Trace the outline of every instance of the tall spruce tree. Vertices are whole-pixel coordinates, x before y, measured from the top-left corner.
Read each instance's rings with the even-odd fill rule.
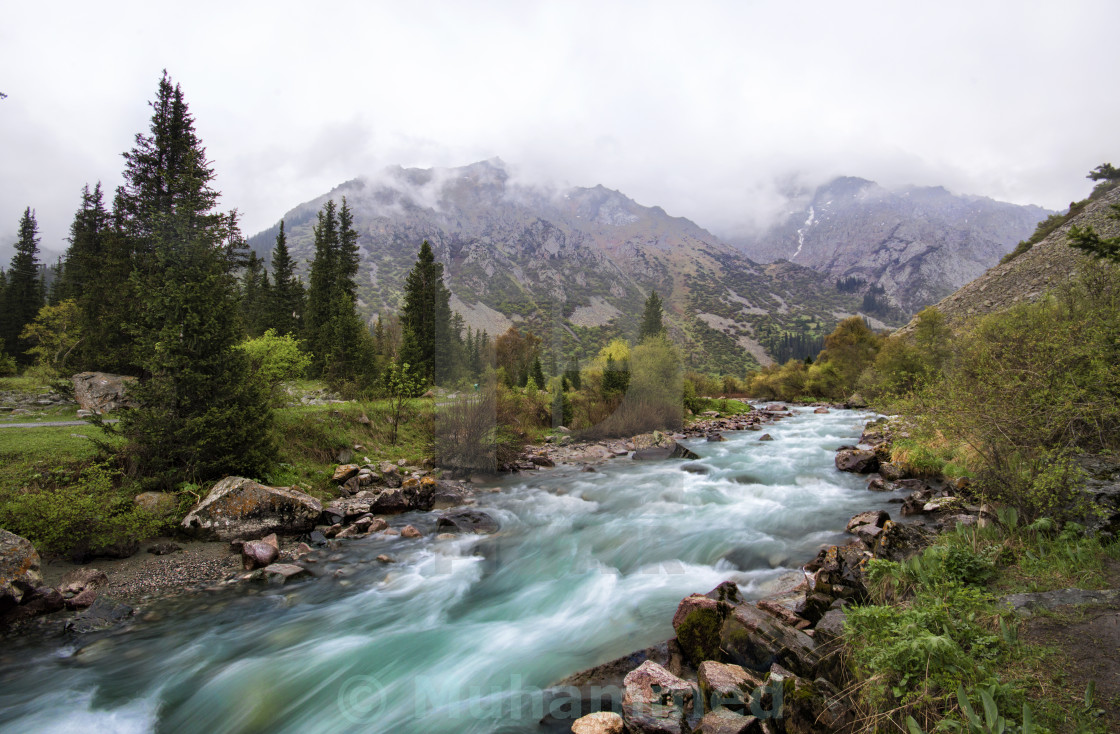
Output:
[[[664,330],[663,319],[663,308],[662,301],[656,291],[653,289],[645,302],[639,336],[639,342],[649,337],[659,336]]]
[[[8,273],[5,294],[2,326],[4,347],[8,354],[25,363],[29,361],[24,354],[24,346],[21,342],[20,335],[26,325],[32,321],[44,304],[44,295],[38,259],[39,235],[34,213],[29,206],[20,219],[18,237]]]
[[[315,256],[311,266],[310,281],[305,312],[305,335],[314,356],[313,368],[335,389],[353,393],[364,392],[372,382],[374,344],[372,337],[356,311],[357,274],[359,261],[358,236],[348,204],[344,197],[340,209],[331,199],[323,206],[314,229]]]
[[[235,347],[241,337],[235,268],[245,247],[234,216],[215,211],[219,193],[211,186],[214,177],[180,89],[165,72],[159,84],[148,134],[137,134],[135,147],[126,154],[125,186],[120,196],[124,230],[130,240],[136,266],[130,277],[139,300],[131,328],[142,379],[133,392],[140,406],[122,413],[119,430],[128,440],[127,450],[138,473],[165,486],[184,480],[206,480],[233,473],[255,475],[263,471],[276,455],[266,386],[252,379],[245,355]]]
[[[451,352],[452,340],[450,293],[443,282],[443,265],[435,260],[430,244],[425,240],[420,248],[416,262],[406,279],[401,317],[402,327],[402,343],[398,361],[411,365],[428,382],[442,382],[454,369]]]
[[[246,333],[251,337],[258,337],[268,328],[267,319],[267,311],[270,286],[267,273],[262,259],[258,257],[255,251],[251,251],[243,271],[241,282],[241,313]]]
[[[273,285],[269,295],[268,326],[275,329],[279,335],[298,334],[300,327],[300,322],[304,309],[304,289],[294,272],[295,266],[288,249],[283,219],[280,226],[272,254]]]

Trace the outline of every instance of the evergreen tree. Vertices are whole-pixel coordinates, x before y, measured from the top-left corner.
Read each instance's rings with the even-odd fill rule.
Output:
[[[1120,236],[1109,238],[1103,237],[1090,226],[1083,228],[1075,225],[1069,231],[1069,244],[1076,249],[1097,258],[1114,262],[1120,263]],[[1120,221],[1120,205],[1113,204],[1108,215],[1112,219]]]
[[[373,338],[356,311],[356,279],[359,261],[358,238],[347,202],[344,197],[340,209],[330,199],[320,212],[314,231],[315,241],[315,257],[311,265],[310,282],[306,308],[305,333],[315,359],[314,369],[336,389],[352,393],[364,392],[373,382],[375,364]]]
[[[19,337],[25,326],[33,321],[44,303],[44,296],[38,261],[39,243],[38,230],[34,212],[28,207],[20,219],[18,239],[8,273],[5,293],[2,328],[5,351],[17,359],[25,362],[23,345]]]
[[[252,379],[244,352],[235,348],[242,336],[234,268],[245,245],[234,216],[215,211],[219,193],[210,185],[214,177],[180,89],[165,73],[160,81],[148,135],[138,134],[135,147],[126,154],[125,184],[120,196],[123,224],[138,266],[130,275],[138,300],[132,325],[137,361],[144,377],[133,392],[140,407],[123,412],[118,429],[128,440],[126,450],[136,471],[166,486],[184,480],[207,480],[231,473],[258,474],[275,458],[275,447],[271,433],[271,414],[266,387]]]
[[[254,252],[250,252],[241,280],[241,313],[246,332],[251,337],[258,337],[268,328],[267,319],[267,310],[269,295],[269,287],[267,273],[264,266],[264,262]]]
[[[649,296],[645,302],[639,336],[639,342],[649,337],[654,337],[659,335],[664,331],[663,320],[663,312],[662,301],[656,291],[651,291]]]
[[[326,355],[330,345],[330,323],[332,312],[332,298],[338,266],[338,226],[335,202],[329,199],[318,213],[317,224],[313,227],[315,250],[314,257],[311,263],[305,315],[305,338],[314,357],[313,370],[318,376],[324,372]]]
[[[539,356],[536,356],[533,360],[529,376],[539,389],[543,389],[546,385],[541,362]]]
[[[66,254],[59,289],[60,298],[81,301],[84,293],[91,281],[98,278],[104,248],[103,241],[109,222],[109,215],[104,206],[101,186],[99,181],[91,192],[88,184],[83,187],[81,204],[70,227],[69,245]]]
[[[420,248],[416,262],[406,279],[401,317],[403,338],[399,359],[412,365],[427,381],[444,382],[453,370],[450,293],[443,282],[443,264],[436,262],[429,243],[425,240]]]
[[[304,289],[302,284],[297,278],[294,271],[295,267],[287,246],[283,220],[282,219],[272,254],[273,283],[269,298],[268,325],[282,335],[298,333],[304,308]]]

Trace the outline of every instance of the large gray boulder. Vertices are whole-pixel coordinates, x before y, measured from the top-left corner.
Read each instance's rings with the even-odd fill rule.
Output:
[[[880,464],[879,459],[874,450],[866,450],[858,449],[842,449],[836,453],[835,464],[838,470],[860,474],[868,474],[878,471]]]
[[[648,660],[624,677],[624,692],[622,704],[622,715],[628,730],[645,734],[686,734],[690,731],[686,720],[693,706],[693,689],[691,684],[675,676],[657,663]]]
[[[258,539],[271,533],[295,534],[313,531],[322,511],[322,504],[312,497],[295,489],[267,486],[242,477],[227,477],[214,485],[205,499],[194,507],[181,523],[186,532],[227,541],[238,539]]]
[[[126,394],[127,389],[136,382],[137,378],[100,372],[82,372],[72,376],[75,398],[81,409],[98,413],[109,412],[122,407],[129,407],[131,403]]]
[[[811,677],[816,674],[821,659],[813,639],[803,632],[781,622],[771,615],[750,604],[745,604],[734,608],[724,621],[720,631],[721,647],[730,661],[752,671],[759,672],[767,670],[772,663],[776,662],[800,675]]]
[[[633,460],[654,460],[677,459],[696,460],[701,458],[700,456],[684,446],[674,441],[668,446],[656,446],[648,448],[635,450],[632,456]]]
[[[26,594],[38,587],[42,586],[42,577],[40,573],[40,557],[30,541],[0,528],[0,614],[22,603]]]

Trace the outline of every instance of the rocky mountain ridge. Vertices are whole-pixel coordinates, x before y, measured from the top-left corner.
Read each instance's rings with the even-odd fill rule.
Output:
[[[1038,301],[1049,290],[1068,280],[1089,260],[1087,256],[1069,246],[1068,233],[1073,226],[1092,227],[1105,238],[1120,235],[1120,223],[1109,217],[1111,205],[1120,204],[1120,185],[1102,195],[1087,201],[1082,209],[1030,249],[1009,261],[995,265],[982,275],[935,304],[936,308],[943,313],[949,325],[956,328],[979,316],[1007,309],[1017,303]],[[899,331],[906,334],[913,329],[916,322],[912,321]]]
[[[1009,204],[985,197],[954,195],[942,187],[909,187],[893,192],[874,182],[860,178],[842,176],[818,188],[777,225],[754,237],[735,241],[748,257],[765,263],[784,259],[834,277],[855,279],[881,287],[889,299],[909,314],[946,296],[983,273],[1035,229],[1036,224],[1053,212],[1038,207]]]
[[[451,169],[388,169],[376,178],[351,180],[318,198],[294,208],[284,216],[290,250],[304,268],[313,255],[313,227],[318,210],[327,199],[345,197],[354,213],[362,256],[359,278],[359,307],[366,316],[398,309],[402,284],[421,242],[428,239],[445,272],[455,308],[471,326],[496,335],[514,324],[543,336],[546,349],[560,356],[587,358],[612,337],[635,337],[643,301],[653,288],[665,299],[668,327],[694,368],[733,374],[788,354],[791,344],[819,339],[839,320],[859,311],[860,296],[838,291],[831,278],[794,263],[759,265],[690,220],[671,216],[659,207],[646,207],[606,187],[553,189],[516,183],[499,159]],[[255,251],[268,255],[277,230],[271,228],[249,239]]]

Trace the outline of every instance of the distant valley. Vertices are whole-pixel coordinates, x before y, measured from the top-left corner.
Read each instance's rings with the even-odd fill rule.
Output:
[[[375,178],[351,180],[283,215],[293,255],[304,267],[313,255],[313,228],[318,210],[327,199],[347,197],[360,237],[359,309],[368,317],[398,310],[402,284],[421,242],[427,239],[445,267],[454,307],[471,327],[497,335],[512,325],[535,331],[558,358],[591,356],[612,337],[634,337],[643,301],[653,288],[665,299],[670,333],[682,344],[691,368],[738,375],[757,365],[817,354],[823,338],[839,320],[859,312],[880,329],[902,325],[914,311],[980,274],[1032,230],[1046,210],[952,195],[941,189],[916,189],[894,195],[862,179],[840,179],[817,191],[805,209],[759,238],[733,246],[688,219],[671,216],[659,207],[643,207],[621,193],[603,187],[554,189],[515,184],[500,159],[450,169],[388,169]],[[277,232],[274,227],[250,238],[252,248],[267,257]]]

